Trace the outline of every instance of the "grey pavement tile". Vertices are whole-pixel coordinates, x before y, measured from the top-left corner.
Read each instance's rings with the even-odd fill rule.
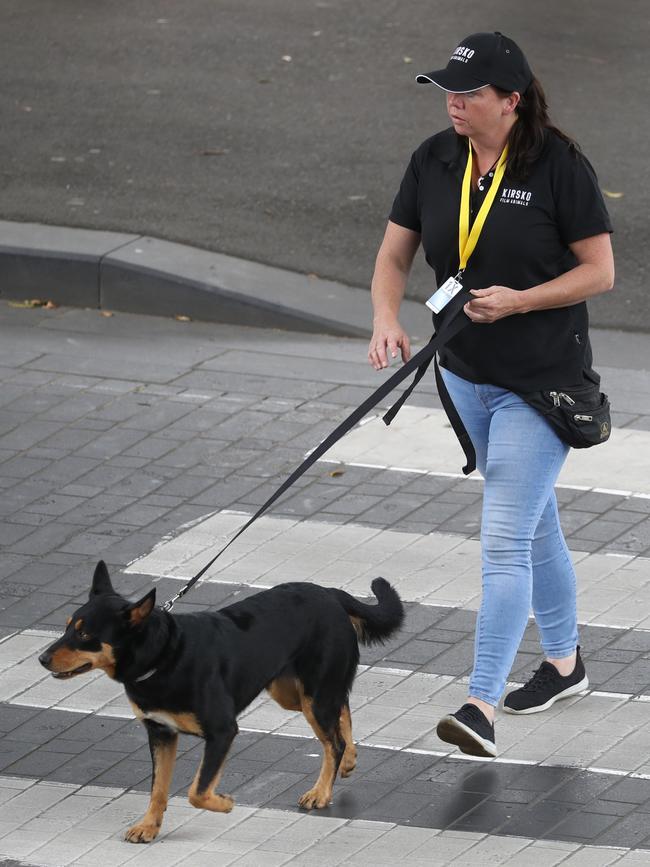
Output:
[[[647,693],[650,686],[650,660],[646,659],[637,659],[617,672],[614,676],[607,680],[603,680],[602,685],[605,690],[616,691],[635,694],[640,693]]]
[[[9,737],[5,737],[0,740],[0,772],[4,772],[6,768],[30,753],[35,749],[36,745],[30,742]]]
[[[499,827],[499,833],[509,835],[536,838],[547,837],[555,840],[554,831],[555,826],[566,817],[567,810],[566,805],[558,805],[547,803],[541,808],[524,809],[516,812]]]
[[[8,775],[12,775],[42,778],[53,772],[70,759],[70,754],[60,751],[52,751],[38,750],[30,753],[20,758],[16,761],[4,767],[3,772]]]
[[[419,521],[422,507],[428,502],[428,498],[424,495],[411,494],[407,496],[398,493],[386,498],[360,515],[360,521],[372,524],[379,523],[383,526],[390,527],[401,518],[416,513]]]
[[[146,432],[121,428],[114,428],[97,436],[89,443],[78,450],[76,454],[80,457],[95,458],[103,460],[118,455],[146,437]]]
[[[4,555],[2,559],[3,568],[0,573],[3,578],[10,576],[11,580],[33,586],[44,586],[64,571],[63,567],[54,565],[44,560],[35,560],[25,555]]]
[[[62,428],[62,424],[58,422],[46,422],[29,420],[31,421],[18,426],[8,433],[0,437],[0,449],[17,449],[24,450],[35,444],[47,439],[57,432]]]
[[[279,796],[298,784],[305,787],[302,791],[309,789],[313,784],[310,778],[305,781],[305,775],[300,773],[291,773],[270,768],[258,774],[258,775],[239,791],[239,802],[244,805],[263,806],[271,806]]]
[[[466,640],[447,648],[437,655],[431,660],[422,666],[422,671],[461,676],[469,674],[471,671],[473,659],[473,643],[471,639]],[[422,642],[426,645],[430,642]]]
[[[485,794],[461,791],[451,791],[446,787],[431,793],[421,800],[425,802],[423,807],[412,815],[409,823],[415,826],[447,829],[488,798]],[[360,818],[375,819],[375,814],[371,805]]]
[[[6,459],[2,464],[2,471],[3,475],[10,479],[25,479],[39,473],[47,467],[50,462],[45,459],[38,459],[22,454]]]
[[[644,779],[634,778],[626,778],[618,782],[616,782],[601,795],[602,800],[620,801],[639,805],[647,803],[650,799],[650,781]]]
[[[35,747],[54,737],[58,736],[75,725],[86,715],[76,712],[65,712],[49,709],[45,709],[25,721],[22,725],[11,732],[11,739],[29,744]]]
[[[19,541],[33,532],[33,526],[28,524],[12,523],[6,521],[0,525],[0,545],[9,546]]]
[[[21,726],[40,712],[40,709],[13,705],[2,703],[0,706],[0,732],[8,733]]]
[[[62,494],[53,493],[31,503],[24,508],[27,511],[45,515],[58,516],[67,512],[83,503],[83,499],[80,497],[69,496]]]
[[[585,552],[592,553],[600,551],[604,547],[602,542],[583,538],[578,534],[574,535],[568,535],[565,537],[570,549]]]
[[[92,480],[92,471],[96,469],[100,463],[99,459],[84,458],[74,455],[51,463],[43,472],[39,473],[39,479],[43,482],[53,482],[66,484],[84,477],[83,483],[91,485],[96,484]],[[87,476],[91,476],[91,480],[87,481]]]
[[[616,538],[616,546],[620,551],[631,553],[644,553],[650,546],[650,518],[646,518],[631,529]]]
[[[593,840],[595,845],[619,846],[645,848],[650,848],[650,837],[648,833],[648,814],[631,813],[609,826],[606,830]],[[650,861],[650,853],[647,860]]]
[[[591,522],[581,527],[578,534],[582,540],[592,540],[602,543],[612,542],[616,541],[617,544],[626,544],[622,535],[625,530],[625,525],[619,522],[600,519]],[[647,544],[650,537],[646,537],[646,546]]]
[[[604,836],[610,840],[610,835],[603,834],[614,824],[621,821],[618,816],[595,813],[590,813],[583,811],[574,811],[553,828],[552,832],[547,832],[544,836],[551,837],[557,839],[581,842],[585,840],[595,840]],[[542,805],[537,805],[538,810]]]
[[[580,511],[569,508],[562,508],[560,514],[560,521],[562,529],[566,539],[571,538],[573,534],[579,534],[580,529],[590,524],[598,517],[598,513],[587,511]],[[610,511],[604,514],[609,518],[613,510]],[[598,519],[595,523],[598,524]]]
[[[66,597],[44,592],[39,590],[39,592],[20,599],[0,613],[0,621],[3,625],[18,628],[35,624],[55,610],[68,603]]]
[[[640,498],[626,498],[617,506],[621,510],[627,510],[637,512],[644,514],[650,514],[650,499]]]
[[[68,761],[44,775],[44,779],[58,782],[73,783],[80,785],[86,785],[92,782],[118,763],[119,755],[112,751],[102,751],[93,745],[93,747],[68,759]]]

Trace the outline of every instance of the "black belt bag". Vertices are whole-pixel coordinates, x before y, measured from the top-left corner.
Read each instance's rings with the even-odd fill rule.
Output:
[[[593,382],[582,386],[546,391],[539,391],[528,393],[518,393],[520,397],[541,414],[563,441],[573,448],[588,448],[607,441],[611,432],[610,404],[607,395],[601,392],[598,385]]]

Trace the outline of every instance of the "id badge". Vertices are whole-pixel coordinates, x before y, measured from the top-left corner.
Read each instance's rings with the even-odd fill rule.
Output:
[[[447,279],[425,303],[427,307],[437,314],[443,309],[456,294],[461,291],[463,286],[456,277],[451,277]]]

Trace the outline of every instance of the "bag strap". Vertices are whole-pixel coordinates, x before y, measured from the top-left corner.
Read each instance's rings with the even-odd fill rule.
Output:
[[[201,570],[173,597],[163,605],[163,610],[169,611],[177,600],[184,596],[238,537],[269,509],[272,504],[325,453],[349,431],[374,407],[411,373],[417,371],[413,381],[382,419],[389,425],[416,385],[422,378],[437,350],[451,339],[471,322],[463,311],[463,305],[473,298],[468,290],[461,290],[448,304],[445,319],[439,330],[424,347],[394,373],[340,423],[303,461],[252,516]],[[462,471],[467,474],[471,471],[466,466]]]

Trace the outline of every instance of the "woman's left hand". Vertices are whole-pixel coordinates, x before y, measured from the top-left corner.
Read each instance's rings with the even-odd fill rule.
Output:
[[[478,324],[487,324],[522,311],[522,292],[503,286],[495,285],[484,289],[470,290],[475,299],[465,304],[464,309],[467,316],[474,322]]]

